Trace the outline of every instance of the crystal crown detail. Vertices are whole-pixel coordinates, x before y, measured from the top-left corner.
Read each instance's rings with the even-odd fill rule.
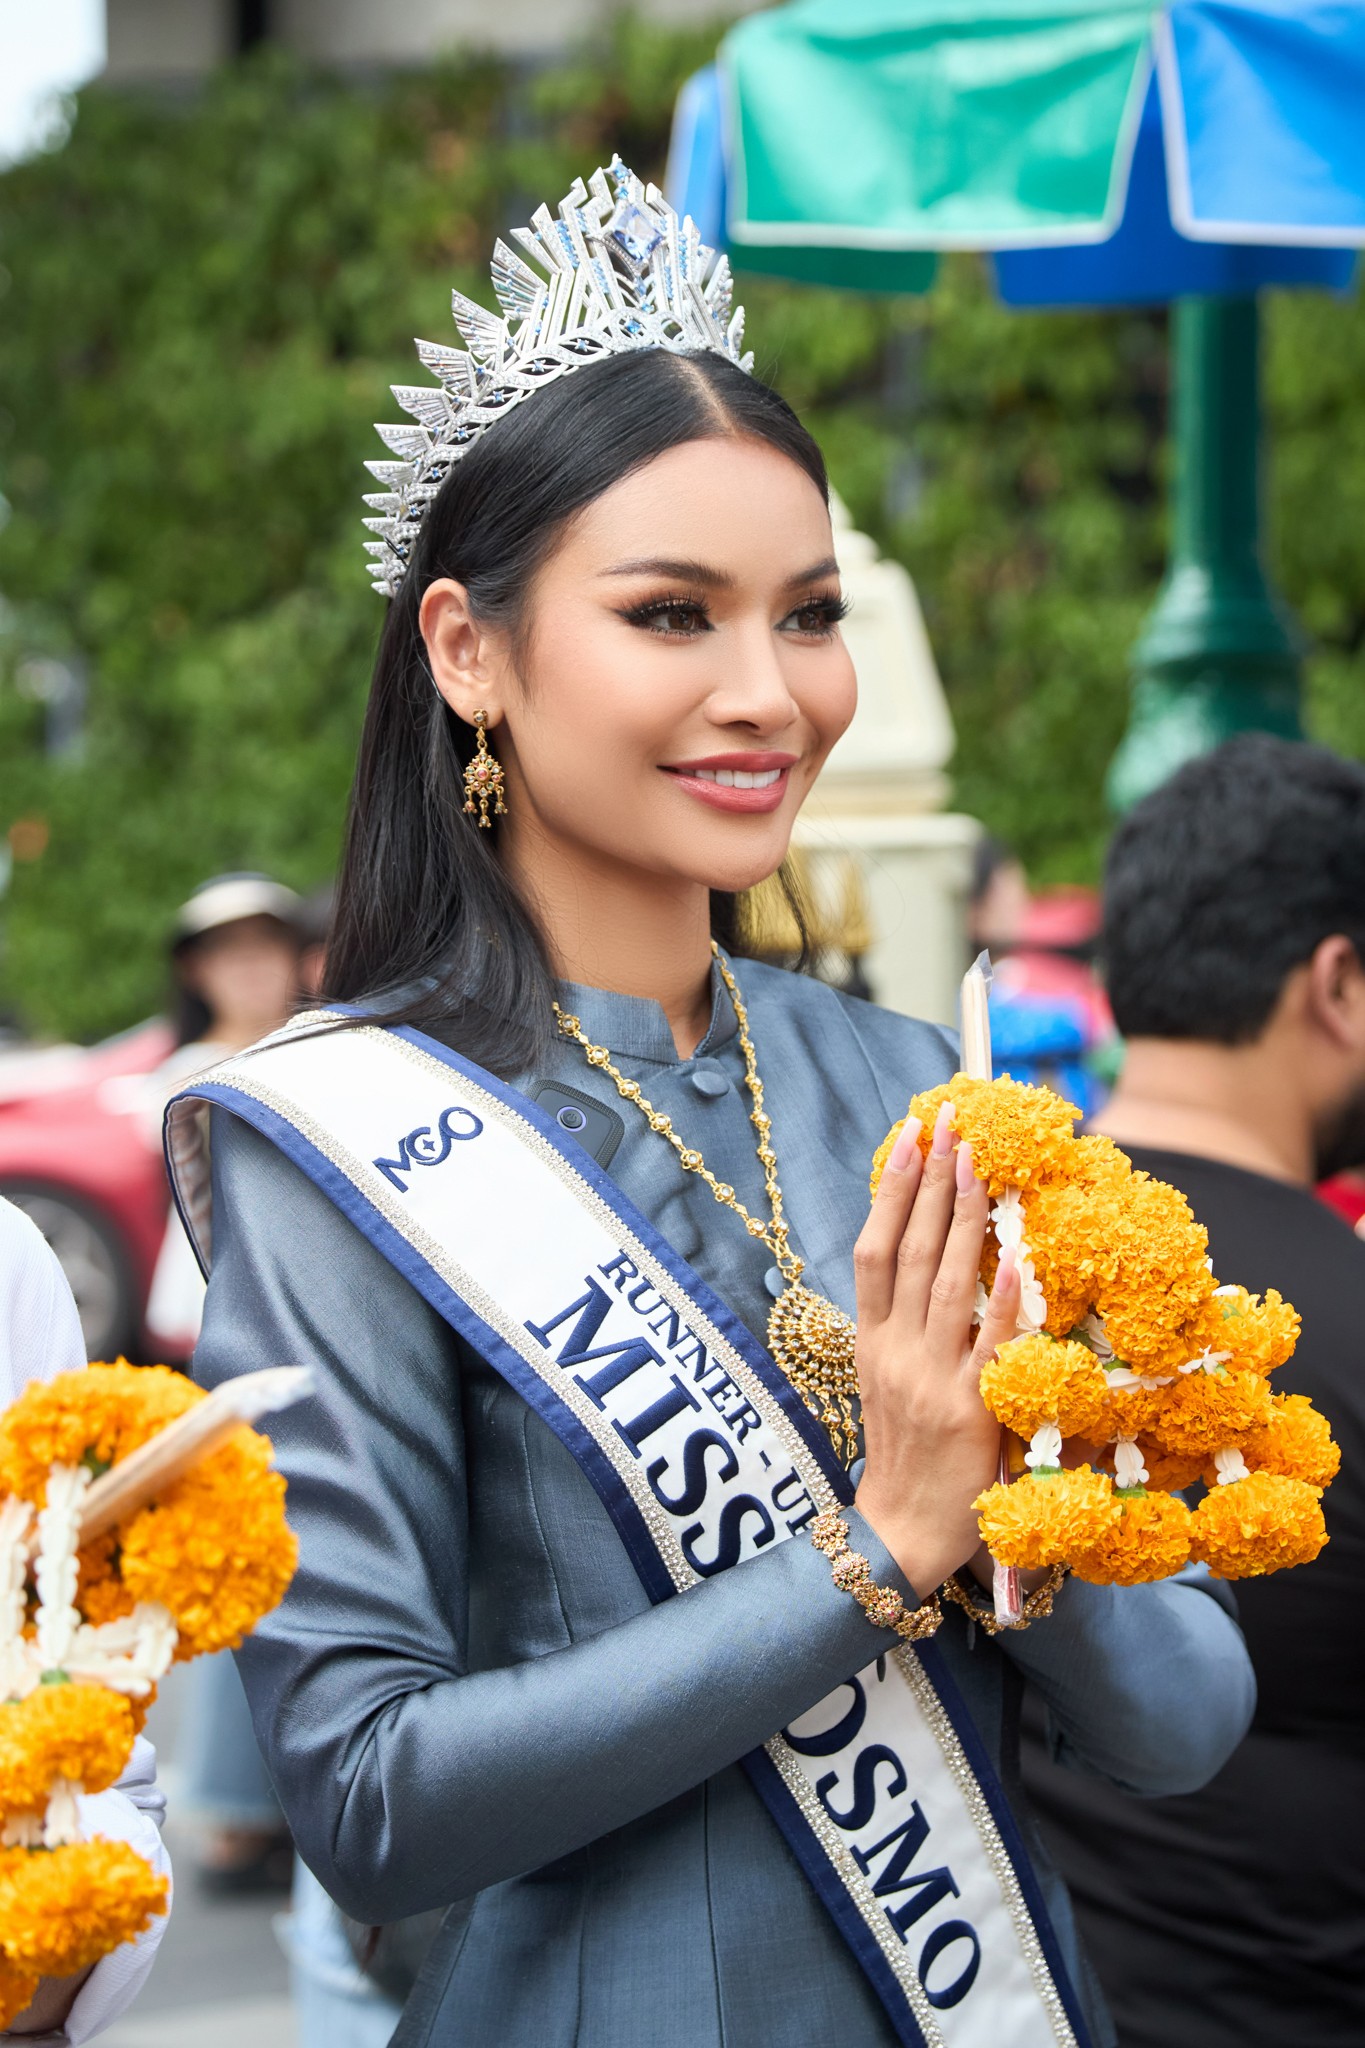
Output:
[[[367,494],[370,570],[375,591],[390,598],[400,589],[425,512],[448,473],[493,424],[546,385],[606,355],[651,348],[720,353],[749,373],[753,354],[741,354],[744,310],[733,307],[729,261],[702,243],[691,217],[680,218],[653,184],[647,187],[616,157],[608,173],[599,168],[585,186],[580,178],[560,204],[557,219],[542,205],[527,228],[513,229],[513,238],[533,258],[535,269],[498,239],[490,273],[502,318],[456,291],[452,295],[454,322],[467,348],[417,340],[418,357],[439,385],[392,387],[399,406],[414,423],[376,426],[394,459],[366,464],[383,489]]]

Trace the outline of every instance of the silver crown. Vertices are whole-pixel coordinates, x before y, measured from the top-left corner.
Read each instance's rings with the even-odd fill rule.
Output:
[[[547,384],[606,355],[641,349],[718,352],[748,373],[753,354],[741,354],[744,309],[733,308],[729,261],[702,243],[691,217],[680,219],[655,186],[646,186],[616,157],[608,174],[599,167],[587,184],[577,179],[554,218],[545,206],[512,235],[546,275],[542,277],[499,239],[495,244],[491,274],[501,319],[457,291],[452,294],[453,318],[467,349],[417,340],[419,360],[440,379],[439,386],[392,386],[397,403],[415,424],[378,425],[376,430],[397,460],[366,463],[384,489],[364,496],[375,515],[363,523],[377,537],[365,544],[375,591],[391,598],[400,589],[425,512],[450,470],[490,427]]]

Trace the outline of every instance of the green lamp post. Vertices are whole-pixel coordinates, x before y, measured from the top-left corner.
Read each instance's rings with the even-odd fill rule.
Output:
[[[1267,582],[1261,552],[1259,312],[1254,296],[1179,298],[1172,307],[1172,529],[1169,561],[1162,587],[1132,655],[1133,693],[1129,726],[1107,772],[1107,791],[1113,807],[1123,811],[1187,759],[1248,727],[1300,738],[1300,667],[1305,641],[1288,608]]]

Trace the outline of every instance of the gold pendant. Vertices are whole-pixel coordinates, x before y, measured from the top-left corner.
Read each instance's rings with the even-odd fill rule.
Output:
[[[771,1309],[768,1322],[768,1346],[773,1357],[811,1411],[820,1419],[845,1467],[851,1466],[860,1452],[854,1408],[859,1393],[855,1361],[856,1325],[839,1307],[798,1281],[788,1285]]]

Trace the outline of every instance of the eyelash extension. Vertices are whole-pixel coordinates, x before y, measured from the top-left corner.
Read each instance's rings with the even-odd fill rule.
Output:
[[[850,609],[848,599],[842,595],[813,597],[793,608],[795,612],[813,612],[820,616],[827,629],[831,630],[847,617]]]
[[[651,599],[623,611],[621,615],[629,624],[644,626],[652,620],[671,613],[693,613],[710,625],[709,615],[704,599],[676,594]],[[792,614],[813,613],[818,616],[825,631],[831,631],[848,616],[849,602],[844,596],[813,597],[795,606]]]
[[[624,610],[620,615],[630,624],[646,625],[653,619],[672,613],[698,613],[709,625],[709,614],[704,601],[696,596],[674,594],[650,599],[641,604]]]

